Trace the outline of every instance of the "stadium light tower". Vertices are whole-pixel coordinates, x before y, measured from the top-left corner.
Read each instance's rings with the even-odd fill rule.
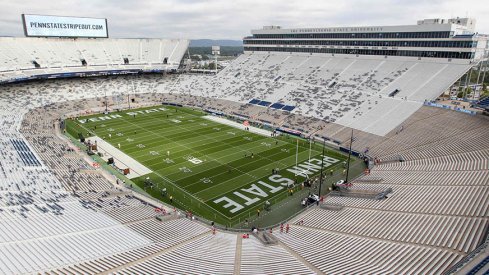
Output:
[[[212,46],[212,54],[214,55],[215,61],[215,72],[217,75],[217,56],[220,55],[220,46]]]

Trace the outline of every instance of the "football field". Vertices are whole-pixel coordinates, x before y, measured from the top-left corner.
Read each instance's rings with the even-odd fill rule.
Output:
[[[319,174],[322,160],[326,171],[341,166],[346,157],[341,153],[327,149],[323,161],[321,145],[285,135],[274,137],[256,134],[245,130],[244,126],[233,127],[207,119],[208,114],[187,108],[168,106],[155,107],[112,113],[108,115],[101,114],[67,120],[67,131],[76,138],[80,132],[86,137],[88,133],[104,140],[134,160],[148,168],[151,172],[131,180],[150,194],[168,203],[172,196],[172,204],[185,210],[190,210],[206,218],[227,224],[255,213],[257,208],[263,208],[265,201],[275,202],[279,199],[286,199],[290,188],[296,190],[304,180]],[[151,183],[145,180],[149,177]]]

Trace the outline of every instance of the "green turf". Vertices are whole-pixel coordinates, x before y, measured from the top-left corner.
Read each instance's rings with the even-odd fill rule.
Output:
[[[304,176],[288,170],[295,166],[297,142],[298,146],[297,163],[303,164],[309,160],[309,154],[316,167],[311,170],[311,177],[320,173],[318,167],[323,147],[315,143],[309,151],[309,142],[286,136],[275,138],[254,134],[248,131],[214,122],[204,118],[205,113],[187,108],[168,106],[159,106],[142,109],[125,111],[111,114],[121,116],[107,120],[101,120],[102,114],[67,120],[67,132],[76,137],[79,133],[99,136],[116,147],[120,144],[122,151],[150,169],[152,173],[132,180],[153,196],[169,203],[169,196],[173,196],[173,204],[179,208],[190,210],[203,217],[225,224],[233,224],[255,212],[257,208],[262,208],[265,201],[275,201],[287,198],[288,189],[284,184],[293,180],[302,181]],[[338,169],[346,158],[344,154],[326,149],[326,156],[336,159],[326,169]],[[225,208],[226,200],[223,196],[234,202],[242,208],[234,212],[230,211],[236,206]],[[150,178],[155,186],[146,188],[144,182],[146,177]],[[273,168],[279,168],[278,176],[271,179]],[[166,188],[167,195],[162,197],[161,188]],[[130,112],[143,111],[133,117]],[[81,122],[91,118],[95,121]]]

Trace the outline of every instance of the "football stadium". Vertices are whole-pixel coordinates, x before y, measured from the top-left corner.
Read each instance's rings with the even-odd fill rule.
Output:
[[[243,39],[243,52],[219,67],[220,46],[212,46],[213,69],[193,68],[191,40],[179,38],[110,38],[109,19],[25,14],[20,19],[25,35],[0,38],[0,274],[486,274],[489,270],[489,96],[487,92],[489,35],[479,34],[475,18],[423,19],[408,25],[290,28],[273,25],[255,29]]]

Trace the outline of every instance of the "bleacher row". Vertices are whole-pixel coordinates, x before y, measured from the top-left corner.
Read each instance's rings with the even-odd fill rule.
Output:
[[[326,274],[438,274],[444,267],[449,266],[462,258],[460,254],[441,249],[414,245],[407,245],[383,240],[336,233],[304,227],[292,227],[289,234],[278,234],[279,239],[309,262]]]
[[[312,274],[311,270],[302,263],[300,262],[286,250],[279,246],[265,246],[255,238],[251,238],[248,240],[243,240],[241,248],[241,263],[240,274],[247,274],[251,275],[256,274]]]
[[[0,81],[19,78],[23,78],[35,75],[56,74],[74,72],[81,72],[133,69],[177,69],[190,41],[182,39],[86,39],[30,38],[0,37]]]
[[[489,161],[487,157],[489,154],[489,149],[483,149],[477,151],[452,155],[437,157],[426,159],[409,160],[409,165],[405,165],[404,163],[396,162],[387,163],[377,168],[378,171],[383,170],[397,170],[401,171],[412,170],[419,170],[423,169],[433,171],[467,170],[483,170],[489,167]]]
[[[479,185],[485,185],[485,183],[489,182],[489,172],[487,169],[483,169],[475,171],[466,171],[464,170],[460,171],[420,170],[399,170],[392,169],[378,170],[373,171],[367,176],[362,179],[381,178],[383,184],[402,185],[428,185],[426,184],[435,185],[460,185],[464,186]]]
[[[442,247],[459,251],[466,253],[472,251],[483,240],[484,232],[489,221],[483,218],[472,218],[461,216],[434,215],[408,212],[380,211],[369,209],[348,207],[341,211],[333,211],[329,210],[315,209],[304,215],[305,225],[309,227],[324,229],[333,232],[341,232],[359,236],[364,236],[407,243],[418,244],[435,247]],[[357,217],[364,217],[360,222]],[[358,225],[354,227],[350,225],[358,223]]]
[[[11,139],[10,141],[23,161],[24,165],[29,166],[40,166],[40,164],[36,157],[32,152],[30,149],[23,140],[17,140]]]
[[[349,128],[333,123],[326,123],[296,114],[292,115],[241,104],[224,99],[215,99],[182,93],[163,94],[163,87],[168,87],[184,76],[163,79],[153,76],[95,78],[0,86],[1,124],[0,143],[9,145],[12,138],[24,137],[47,168],[24,168],[12,145],[0,158],[5,177],[0,177],[0,215],[9,215],[0,220],[0,233],[11,238],[0,241],[1,262],[0,267],[3,273],[20,273],[48,271],[59,274],[96,273],[108,271],[126,273],[157,273],[178,257],[173,273],[226,274],[234,271],[237,235],[221,232],[211,237],[208,228],[199,223],[176,217],[163,222],[154,219],[154,207],[128,195],[127,191],[108,182],[100,173],[89,165],[53,131],[60,118],[76,110],[85,112],[103,108],[103,91],[107,89],[111,106],[125,106],[114,95],[137,88],[133,93],[137,103],[168,101],[215,109],[228,113],[235,111],[251,117],[287,125],[294,129],[305,128],[312,133],[318,131],[344,145],[348,137]],[[372,155],[382,160],[396,154],[395,144],[399,144],[405,162],[379,163],[366,178],[378,178],[380,182],[371,183],[359,181],[353,184],[356,189],[393,189],[393,196],[383,201],[338,197],[327,198],[325,202],[344,205],[343,210],[336,212],[317,208],[297,218],[304,220],[304,226],[292,226],[290,234],[277,235],[283,244],[272,247],[263,247],[254,239],[242,240],[240,270],[244,273],[314,273],[302,264],[300,260],[307,262],[325,273],[391,273],[438,274],[459,260],[483,240],[488,221],[487,149],[488,145],[482,138],[486,133],[487,119],[423,107],[407,121],[403,130],[398,133],[396,128],[383,137],[357,131],[353,147],[360,151],[368,147]],[[219,256],[222,249],[223,265],[200,260],[196,270],[195,255]],[[466,132],[474,135],[473,139],[458,132],[458,123],[464,120],[467,126]],[[49,208],[54,202],[64,210],[42,212],[36,206]],[[11,234],[12,228],[32,224],[25,233]],[[73,217],[91,221],[76,229]],[[261,253],[268,256],[263,263],[255,259]],[[77,252],[66,251],[70,245],[76,245]],[[437,171],[441,166],[449,175]],[[438,119],[446,122],[438,128]],[[260,247],[248,250],[248,245]],[[446,123],[451,117],[454,124]],[[404,180],[404,170],[409,180]]]
[[[433,186],[428,183],[424,185],[413,185],[409,186],[403,185],[394,186],[388,183],[382,185],[376,184],[359,183],[354,185],[360,189],[367,189],[372,186],[382,189],[391,187],[395,190],[389,200],[382,201],[366,200],[354,198],[340,197],[331,197],[328,202],[359,208],[368,208],[392,211],[447,215],[486,217],[489,213],[489,201],[486,199],[489,194],[489,186],[485,185],[477,186]],[[460,202],[456,204],[451,203],[455,201]]]
[[[117,272],[115,273],[120,274],[182,274],[182,270],[184,274],[233,274],[234,269],[236,242],[237,236],[233,234],[219,234],[215,235],[207,234],[207,235],[185,244],[169,252],[158,255],[148,260]]]
[[[245,53],[239,57],[215,77],[196,76],[192,77],[179,77],[174,85],[169,86],[169,92],[220,98],[243,103],[249,103],[267,106],[276,103],[295,107],[292,112],[298,114],[321,119],[382,136],[389,132],[420,108],[424,100],[433,100],[442,93],[469,69],[471,65],[427,61],[374,58],[354,58],[319,55],[296,55],[276,53],[271,54],[261,53]],[[395,90],[400,91],[393,97],[389,95]]]

